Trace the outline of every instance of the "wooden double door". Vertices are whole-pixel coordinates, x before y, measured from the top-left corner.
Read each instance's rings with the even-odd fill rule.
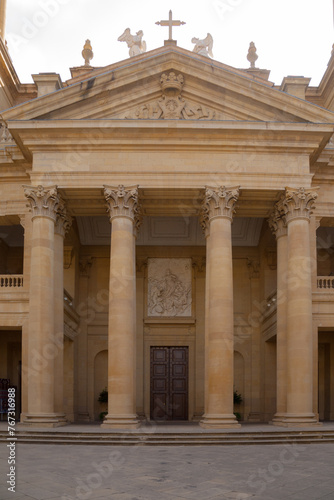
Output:
[[[150,360],[151,388],[150,419],[157,421],[181,421],[188,420],[188,347],[151,347]]]

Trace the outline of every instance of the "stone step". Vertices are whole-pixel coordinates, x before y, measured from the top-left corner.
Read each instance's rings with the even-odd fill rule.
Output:
[[[46,430],[42,429],[16,429],[16,433],[22,435],[26,435],[30,434],[34,435],[38,435],[81,436],[87,436],[91,437],[98,436],[135,436],[139,437],[156,436],[172,436],[176,437],[181,435],[193,437],[196,436],[210,436],[214,437],[219,436],[243,436],[245,437],[250,436],[299,435],[334,435],[334,430],[293,430],[271,431],[223,431],[215,431],[211,432],[207,431],[189,432],[184,431],[172,432],[143,432],[135,430],[133,431],[122,430],[118,431],[114,430],[90,432],[80,431],[73,432],[69,426],[67,431],[61,431],[57,429],[50,429]],[[7,430],[0,430],[0,435],[7,435]]]
[[[209,446],[252,445],[254,446],[259,445],[276,445],[299,444],[318,444],[333,443],[334,440],[309,439],[301,440],[286,440],[283,442],[280,440],[263,440],[254,442],[252,441],[248,441],[232,440],[224,442],[216,441],[201,441],[197,440],[187,441],[162,441],[147,442],[129,441],[91,441],[79,440],[75,441],[67,440],[59,441],[55,442],[51,440],[43,440],[37,441],[33,439],[31,440],[24,440],[18,442],[21,444],[36,444],[69,445],[84,445],[107,446],[187,446]]]
[[[124,440],[147,441],[156,441],[160,440],[177,441],[184,439],[189,441],[193,440],[218,441],[241,440],[243,441],[278,440],[282,441],[288,439],[288,440],[295,439],[334,439],[334,435],[284,435],[262,436],[199,436],[201,435],[193,436],[187,436],[183,435],[173,436],[165,435],[167,436],[128,436],[120,435],[122,436],[110,435],[106,436],[102,435],[88,436],[77,435],[79,436],[68,435],[62,436],[46,434],[47,435],[33,434],[22,435],[17,433],[16,435],[21,441],[24,439],[52,439],[53,441],[72,440],[82,439],[86,441],[95,440],[101,441],[106,440],[112,440],[117,441]],[[0,439],[8,440],[8,435],[0,436]]]
[[[279,444],[302,443],[330,443],[334,442],[334,431],[316,431],[262,432],[200,433],[185,433],[181,432],[175,433],[165,433],[111,432],[107,433],[98,432],[92,433],[86,432],[76,432],[76,433],[53,431],[17,431],[15,435],[19,443],[34,444],[81,444],[104,445],[117,445],[121,446],[128,445],[173,446],[196,445],[226,445]],[[7,432],[0,431],[0,442],[8,442],[10,439]]]

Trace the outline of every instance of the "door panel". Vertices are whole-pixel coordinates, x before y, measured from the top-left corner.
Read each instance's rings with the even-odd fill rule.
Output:
[[[186,397],[185,395],[181,393],[181,394],[176,393],[172,395],[171,403],[172,409],[173,420],[182,420],[180,421],[186,420],[185,415]]]
[[[166,420],[167,418],[168,399],[169,387],[169,353],[168,348],[162,347],[158,347],[156,348],[151,348],[151,419],[156,420]]]
[[[188,347],[151,347],[151,408],[150,415],[153,420],[188,420]]]

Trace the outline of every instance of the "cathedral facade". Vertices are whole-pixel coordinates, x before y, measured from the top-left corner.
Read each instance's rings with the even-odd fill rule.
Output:
[[[100,421],[103,428],[137,428],[143,420],[166,421],[195,421],[205,428],[235,428],[244,422],[271,422],[279,426],[317,425],[324,420],[334,420],[334,175],[334,57],[333,53],[319,87],[311,87],[309,78],[289,76],[278,86],[269,81],[269,72],[255,67],[254,47],[250,47],[248,69],[235,69],[209,57],[213,37],[196,41],[194,53],[184,49],[169,38],[162,47],[146,53],[140,32],[129,42],[129,33],[123,32],[132,52],[130,58],[103,68],[91,67],[91,47],[87,40],[83,53],[85,65],[72,69],[72,78],[64,83],[58,74],[36,74],[31,85],[20,83],[4,42],[0,37],[1,107],[0,174],[0,376],[3,385],[15,385],[18,397],[17,418],[26,425],[55,427],[72,422]]]

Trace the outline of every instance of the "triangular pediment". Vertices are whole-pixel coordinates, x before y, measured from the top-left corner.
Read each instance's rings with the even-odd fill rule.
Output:
[[[177,47],[164,47],[92,72],[83,81],[69,80],[64,88],[3,112],[3,116],[6,121],[16,120],[82,120],[93,119],[163,120],[168,119],[212,121],[234,120],[239,121],[318,123],[334,123],[334,114],[313,104],[280,91],[267,82],[241,71]],[[162,74],[167,78],[173,78],[173,73],[176,78],[182,78],[181,89],[166,88],[162,81]]]

